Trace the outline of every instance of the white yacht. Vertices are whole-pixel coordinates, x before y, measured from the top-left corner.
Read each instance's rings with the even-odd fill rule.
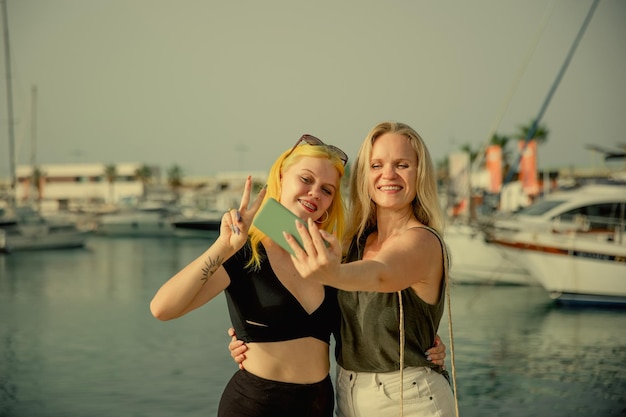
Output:
[[[27,250],[58,249],[80,248],[85,246],[88,237],[92,234],[92,230],[79,228],[75,222],[69,221],[54,221],[44,217],[29,206],[15,207],[14,212],[0,217],[0,252],[11,252]]]
[[[499,248],[504,257],[527,269],[554,298],[563,303],[626,304],[626,244],[625,229],[626,207],[626,183],[621,182],[590,183],[570,190],[559,191],[548,195],[508,218],[495,220],[485,234],[487,242]]]
[[[102,215],[97,222],[96,233],[101,235],[122,237],[170,237],[174,236],[174,227],[172,222],[181,216],[181,212],[177,207],[157,202],[149,202],[141,203],[135,207],[127,208],[114,213]]]

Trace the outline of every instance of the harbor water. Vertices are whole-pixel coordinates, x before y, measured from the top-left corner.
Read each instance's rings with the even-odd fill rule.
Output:
[[[132,239],[92,237],[85,249],[15,253],[0,256],[0,417],[202,417],[215,415],[221,392],[231,374],[237,369],[227,350],[229,319],[223,295],[185,317],[169,322],[159,322],[149,313],[149,301],[162,283],[210,245],[209,240],[161,239]],[[454,356],[460,416],[568,416],[626,416],[626,310],[563,308],[555,305],[541,287],[487,286],[455,285],[451,291],[453,343],[448,335],[448,320],[445,316],[439,333],[448,347],[447,368],[451,373]]]

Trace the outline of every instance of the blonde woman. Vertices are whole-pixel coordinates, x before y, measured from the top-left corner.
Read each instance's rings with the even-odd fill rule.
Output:
[[[331,416],[334,408],[334,394],[329,372],[329,346],[331,333],[336,330],[339,314],[337,309],[336,290],[311,280],[303,280],[290,261],[290,254],[251,225],[256,214],[268,198],[273,197],[302,219],[310,220],[327,232],[342,236],[344,228],[344,212],[340,184],[347,158],[344,152],[310,135],[304,135],[277,159],[270,171],[266,187],[250,205],[251,179],[247,179],[239,210],[231,210],[223,216],[219,236],[213,245],[164,284],[157,292],[150,304],[152,315],[161,320],[171,320],[182,316],[200,307],[224,291],[233,325],[249,347],[244,369],[237,371],[228,383],[221,398],[217,416]]]
[[[304,242],[304,250],[299,247],[292,236],[285,235],[296,254],[292,259],[297,270],[304,278],[337,288],[341,317],[341,345],[338,353],[337,402],[337,416],[368,417],[397,416],[400,408],[406,416],[452,416],[456,413],[453,392],[441,367],[428,360],[425,350],[433,344],[444,309],[447,280],[448,258],[443,236],[444,218],[438,199],[435,170],[426,145],[414,129],[404,123],[384,122],[373,127],[363,142],[353,167],[349,202],[350,210],[344,244],[348,251],[343,255],[340,239],[308,222],[310,233],[303,226],[297,228]],[[324,241],[331,242],[327,248]]]

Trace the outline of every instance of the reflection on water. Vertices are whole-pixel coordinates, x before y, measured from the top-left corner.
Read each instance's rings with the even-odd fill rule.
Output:
[[[507,287],[455,286],[452,295],[458,392],[462,416],[494,415],[527,416],[533,415],[558,416],[618,416],[626,413],[626,331],[626,310],[568,309],[556,307],[540,287]],[[442,326],[442,336],[447,330],[447,319]],[[443,337],[448,344],[449,338]]]
[[[208,241],[165,239],[117,239],[93,238],[83,250],[17,253],[0,257],[0,417],[169,416],[213,416],[224,385],[236,368],[227,351],[229,320],[223,296],[181,319],[163,323],[152,318],[147,305],[160,284],[207,248]],[[540,287],[456,286],[452,290],[452,299],[456,369],[461,416],[625,416],[626,404],[626,380],[623,373],[626,362],[626,311],[594,310],[569,310],[556,307]],[[447,336],[447,318],[443,319],[440,333],[450,350],[451,344]]]
[[[206,415],[211,412],[212,398],[219,395],[226,380],[235,368],[227,351],[228,317],[222,297],[194,314],[176,321],[164,323],[151,318],[148,305],[153,294],[166,279],[200,253],[208,245],[206,241],[95,239],[83,250],[14,253],[2,258],[0,274],[0,416],[137,416]]]

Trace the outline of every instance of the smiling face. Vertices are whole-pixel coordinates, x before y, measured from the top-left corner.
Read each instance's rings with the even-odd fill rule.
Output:
[[[300,157],[297,162],[289,166],[282,174],[280,202],[295,214],[303,219],[311,218],[315,220],[321,218],[332,203],[340,184],[340,177],[339,173],[331,161],[325,158],[309,157]]]
[[[399,209],[410,206],[416,194],[417,156],[407,137],[397,133],[385,133],[377,138],[373,143],[369,169],[369,192],[372,199],[380,208],[388,208]]]

